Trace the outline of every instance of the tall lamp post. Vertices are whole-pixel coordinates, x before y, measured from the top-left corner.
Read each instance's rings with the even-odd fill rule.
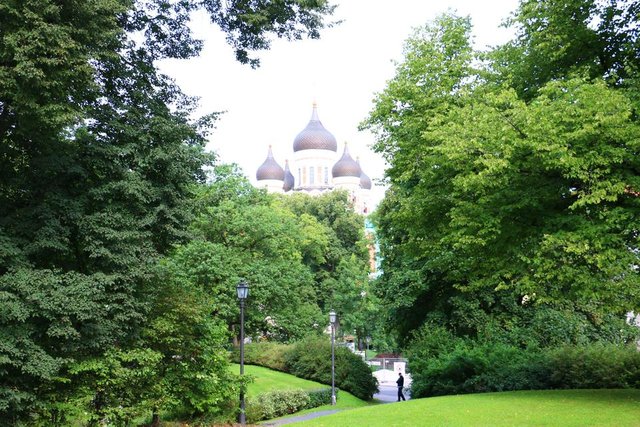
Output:
[[[236,288],[238,298],[240,302],[240,372],[241,378],[244,374],[244,305],[249,293],[249,287],[245,280],[241,279]],[[239,421],[242,426],[246,426],[245,410],[244,387],[244,383],[241,383],[240,396],[240,410]]]
[[[336,314],[334,310],[331,310],[329,314],[329,318],[331,325],[331,370],[332,368],[331,374],[332,380],[331,397],[332,405],[336,405],[335,382],[335,352],[334,350],[335,332]]]

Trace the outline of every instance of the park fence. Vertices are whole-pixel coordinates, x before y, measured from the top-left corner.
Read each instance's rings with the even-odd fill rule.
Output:
[[[381,355],[377,355],[377,356],[366,361],[371,367],[373,371],[382,370],[400,371],[404,372],[407,364],[407,359],[403,358],[398,355],[393,355],[387,356]]]

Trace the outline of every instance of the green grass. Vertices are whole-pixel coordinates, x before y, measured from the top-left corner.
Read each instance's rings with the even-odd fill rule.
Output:
[[[359,425],[371,427],[434,426],[558,426],[566,427],[577,426],[609,426],[613,427],[640,426],[640,390],[567,390],[527,391],[477,394],[437,397],[354,409],[295,424],[301,427],[352,427]]]
[[[263,367],[252,365],[245,365],[244,370],[245,374],[254,377],[254,381],[248,385],[247,396],[255,396],[261,393],[275,390],[296,389],[310,390],[329,387],[313,381],[302,379],[292,375],[273,370]],[[239,364],[232,364],[231,368],[234,373],[239,373]]]
[[[299,378],[292,375],[258,366],[250,365],[245,365],[244,374],[254,376],[254,381],[248,385],[247,395],[250,397],[265,392],[274,390],[295,389],[309,390],[330,387],[327,385],[312,381]],[[326,405],[298,412],[290,416],[297,416],[309,413],[332,409],[344,410],[357,408],[375,404],[378,402],[367,402],[360,399],[345,391],[338,391],[336,406]],[[239,364],[232,364],[231,368],[235,374],[239,372]]]

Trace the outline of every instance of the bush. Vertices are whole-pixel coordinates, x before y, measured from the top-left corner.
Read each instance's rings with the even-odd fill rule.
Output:
[[[293,347],[291,345],[269,342],[258,342],[244,345],[244,360],[246,364],[262,366],[275,370],[288,373],[285,362],[285,354]],[[239,348],[235,348],[232,353],[232,358],[234,362],[239,363]]]
[[[307,393],[310,399],[307,409],[314,408],[325,405],[331,404],[332,402],[331,395],[332,397],[332,392],[331,388],[323,388],[319,389],[313,390],[308,390]],[[335,391],[337,397],[339,390],[337,387]]]
[[[331,345],[327,337],[316,337],[306,339],[295,344],[285,355],[288,372],[299,377],[316,381],[326,384],[331,384]],[[358,398],[369,401],[377,390],[377,379],[372,375],[371,370],[360,357],[354,354],[347,349],[339,346],[335,351],[335,380],[336,386],[343,390],[348,391]]]
[[[263,393],[253,398],[247,399],[246,413],[247,421],[253,423],[262,420],[275,418],[297,412],[303,409],[308,408],[311,400],[309,394],[299,388],[292,390],[282,390]]]
[[[291,374],[301,378],[312,380],[325,384],[331,384],[331,345],[327,337],[312,337],[294,344],[287,345],[275,343],[254,343],[245,345],[245,363],[259,365]],[[361,399],[370,400],[377,391],[377,380],[372,374],[370,369],[359,356],[342,347],[336,347],[335,352],[335,379],[336,387],[349,392]],[[239,362],[239,352],[235,349],[232,357]]]
[[[622,347],[609,344],[597,344],[590,346],[571,347],[567,346],[548,351],[550,385],[554,388],[635,388],[639,387],[640,371],[640,354],[634,346],[626,346]]]
[[[465,393],[520,390],[566,388],[634,388],[640,386],[640,355],[635,346],[598,343],[590,345],[568,345],[558,348],[541,349],[537,347],[525,349],[513,345],[493,342],[480,342],[470,339],[452,338],[447,345],[434,338],[448,338],[436,328],[431,336],[424,331],[417,335],[407,352],[412,376],[411,396],[416,397]]]

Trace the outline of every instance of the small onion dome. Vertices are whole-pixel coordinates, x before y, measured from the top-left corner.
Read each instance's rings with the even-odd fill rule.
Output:
[[[361,169],[358,163],[350,156],[347,148],[347,144],[345,143],[344,153],[338,162],[333,166],[332,171],[332,175],[334,178],[339,177],[351,176],[354,177],[361,177]]]
[[[371,180],[365,173],[361,168],[360,180],[360,184],[361,188],[369,190],[372,188],[372,182]],[[357,162],[358,166],[360,166],[360,162],[358,158],[356,162]]]
[[[284,181],[284,171],[282,167],[276,162],[273,156],[272,149],[271,145],[269,145],[268,154],[266,159],[263,163],[258,169],[256,174],[256,178],[258,181],[265,180],[275,180]]]
[[[311,149],[316,149],[329,150],[337,152],[337,143],[335,137],[328,131],[324,127],[318,117],[317,110],[317,106],[314,102],[311,119],[305,128],[295,137],[293,147],[294,152]]]
[[[283,189],[286,193],[287,192],[293,189],[295,182],[294,177],[290,171],[288,160],[285,160],[284,177],[284,182]]]

